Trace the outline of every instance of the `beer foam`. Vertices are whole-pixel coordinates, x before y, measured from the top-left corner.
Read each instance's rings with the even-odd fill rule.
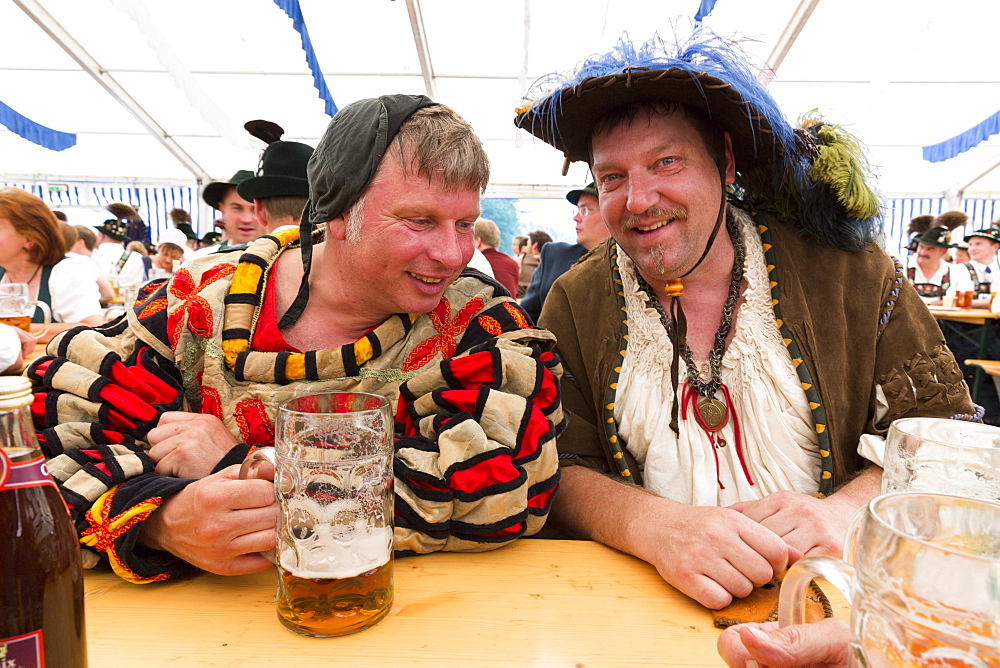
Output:
[[[289,504],[286,517],[294,516],[298,522],[309,519],[306,535],[299,537],[288,527],[283,527],[279,566],[298,577],[313,579],[347,578],[369,571],[387,562],[391,554],[393,535],[392,526],[373,526],[358,499],[354,498],[340,499],[324,505],[309,499],[299,498]]]

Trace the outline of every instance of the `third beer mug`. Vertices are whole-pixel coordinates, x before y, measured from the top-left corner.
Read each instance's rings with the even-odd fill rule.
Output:
[[[393,597],[393,484],[392,463],[393,419],[388,401],[379,396],[359,393],[330,393],[299,397],[281,405],[276,422],[275,447],[255,451],[244,464],[244,473],[265,458],[275,465],[274,479],[279,512],[275,558],[279,579],[277,595],[278,615],[282,624],[296,633],[318,637],[337,636],[356,632],[375,624],[389,612]]]
[[[37,338],[42,336],[47,332],[51,318],[51,312],[49,306],[45,302],[31,300],[29,296],[29,286],[24,283],[0,283],[0,323],[5,324],[19,328]],[[39,326],[32,329],[31,322],[37,306],[41,311],[44,319],[42,323],[34,323]]]

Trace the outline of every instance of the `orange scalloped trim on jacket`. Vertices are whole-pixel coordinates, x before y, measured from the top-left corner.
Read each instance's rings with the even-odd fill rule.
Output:
[[[138,524],[146,520],[162,503],[162,497],[153,497],[128,509],[113,517],[110,514],[113,496],[121,485],[116,485],[98,499],[85,514],[85,519],[91,527],[80,532],[80,542],[84,545],[105,552],[115,573],[124,579],[138,584],[167,580],[170,574],[164,573],[151,577],[143,577],[134,572],[120,559],[114,546],[114,542]]]
[[[523,312],[519,310],[510,302],[504,302],[503,306],[505,309],[511,316],[519,328],[524,329],[533,329],[533,325],[531,325]]]

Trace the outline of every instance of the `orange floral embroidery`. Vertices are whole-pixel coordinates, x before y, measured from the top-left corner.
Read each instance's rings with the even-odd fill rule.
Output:
[[[162,497],[152,497],[112,517],[111,512],[112,499],[119,486],[115,486],[96,501],[84,516],[90,527],[80,533],[80,543],[106,553],[114,571],[127,580],[138,583],[165,580],[170,577],[165,572],[152,577],[142,577],[129,568],[118,555],[114,546],[115,541],[145,519],[162,504]]]
[[[439,353],[445,360],[453,355],[459,339],[466,330],[472,318],[484,305],[484,300],[478,297],[469,301],[452,319],[450,315],[451,311],[451,304],[446,298],[442,299],[434,310],[428,316],[438,334],[423,341],[414,348],[402,366],[403,371],[411,371],[421,368]]]
[[[510,302],[504,302],[503,306],[507,311],[520,329],[531,329],[533,328],[526,317],[524,313],[517,308]]]
[[[168,316],[168,334],[171,346],[175,350],[186,321],[189,330],[197,336],[208,337],[212,334],[214,321],[212,307],[206,299],[199,293],[213,283],[235,272],[235,266],[228,264],[220,264],[214,266],[202,274],[201,282],[195,286],[194,280],[188,270],[181,268],[169,282],[169,293],[182,301]]]

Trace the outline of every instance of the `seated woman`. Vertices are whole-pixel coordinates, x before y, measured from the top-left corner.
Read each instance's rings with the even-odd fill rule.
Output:
[[[0,193],[0,282],[28,284],[31,299],[47,303],[51,307],[53,324],[39,341],[46,342],[59,332],[81,325],[97,326],[103,322],[97,285],[87,259],[75,256],[66,256],[63,237],[56,218],[41,199],[22,190],[14,188],[1,188]],[[40,311],[36,309],[35,319],[41,321]]]

